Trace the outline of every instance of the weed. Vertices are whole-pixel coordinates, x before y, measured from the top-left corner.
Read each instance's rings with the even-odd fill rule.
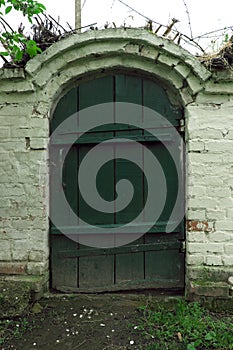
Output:
[[[200,304],[195,302],[189,303],[182,300],[168,310],[162,306],[157,307],[157,310],[153,310],[153,307],[141,307],[142,316],[140,320],[138,329],[140,329],[147,338],[154,338],[154,343],[146,348],[147,350],[168,349],[180,349],[191,350],[208,349],[229,350],[233,349],[233,326],[232,317],[229,315],[220,315],[214,314],[203,308]]]
[[[30,323],[26,317],[20,317],[10,320],[6,319],[0,320],[0,345],[4,344],[5,341],[10,338],[19,339],[20,339],[25,332],[30,331],[33,329],[34,325]]]

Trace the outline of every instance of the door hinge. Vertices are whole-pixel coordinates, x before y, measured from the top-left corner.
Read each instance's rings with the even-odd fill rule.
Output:
[[[185,120],[184,119],[180,119],[179,131],[182,132],[186,131],[185,130]]]
[[[180,249],[180,253],[185,253],[186,251],[186,242],[185,241],[181,241],[180,244],[181,244]]]

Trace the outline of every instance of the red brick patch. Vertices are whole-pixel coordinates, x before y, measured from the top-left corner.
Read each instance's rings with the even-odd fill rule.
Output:
[[[201,232],[205,231],[209,231],[209,227],[208,222],[204,221],[194,221],[191,220],[187,221],[187,227],[188,231],[199,231],[197,232],[203,231]]]
[[[26,274],[26,263],[6,263],[2,262],[1,264],[0,262],[0,274],[7,275],[17,275]]]

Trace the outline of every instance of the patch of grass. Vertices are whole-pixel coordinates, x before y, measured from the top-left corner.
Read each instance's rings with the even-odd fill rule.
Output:
[[[157,306],[156,310],[151,306],[140,307],[142,314],[138,327],[138,330],[142,331],[146,338],[153,340],[146,350],[170,349],[197,350],[208,349],[229,350],[233,349],[233,316],[228,314],[219,314],[213,313],[205,309],[198,303],[194,302],[190,303],[180,300],[172,308],[168,309],[161,305]]]
[[[30,323],[26,317],[16,317],[18,318],[10,319],[4,319],[0,320],[0,346],[4,344],[7,340],[12,339],[19,339],[28,331],[32,330],[34,326],[34,325]]]

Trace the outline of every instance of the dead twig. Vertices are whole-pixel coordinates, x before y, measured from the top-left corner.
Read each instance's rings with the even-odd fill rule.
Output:
[[[185,0],[183,0],[184,6],[185,6],[188,19],[188,23],[190,31],[191,38],[193,39],[193,35],[192,31],[191,20],[189,10],[187,4]]]

